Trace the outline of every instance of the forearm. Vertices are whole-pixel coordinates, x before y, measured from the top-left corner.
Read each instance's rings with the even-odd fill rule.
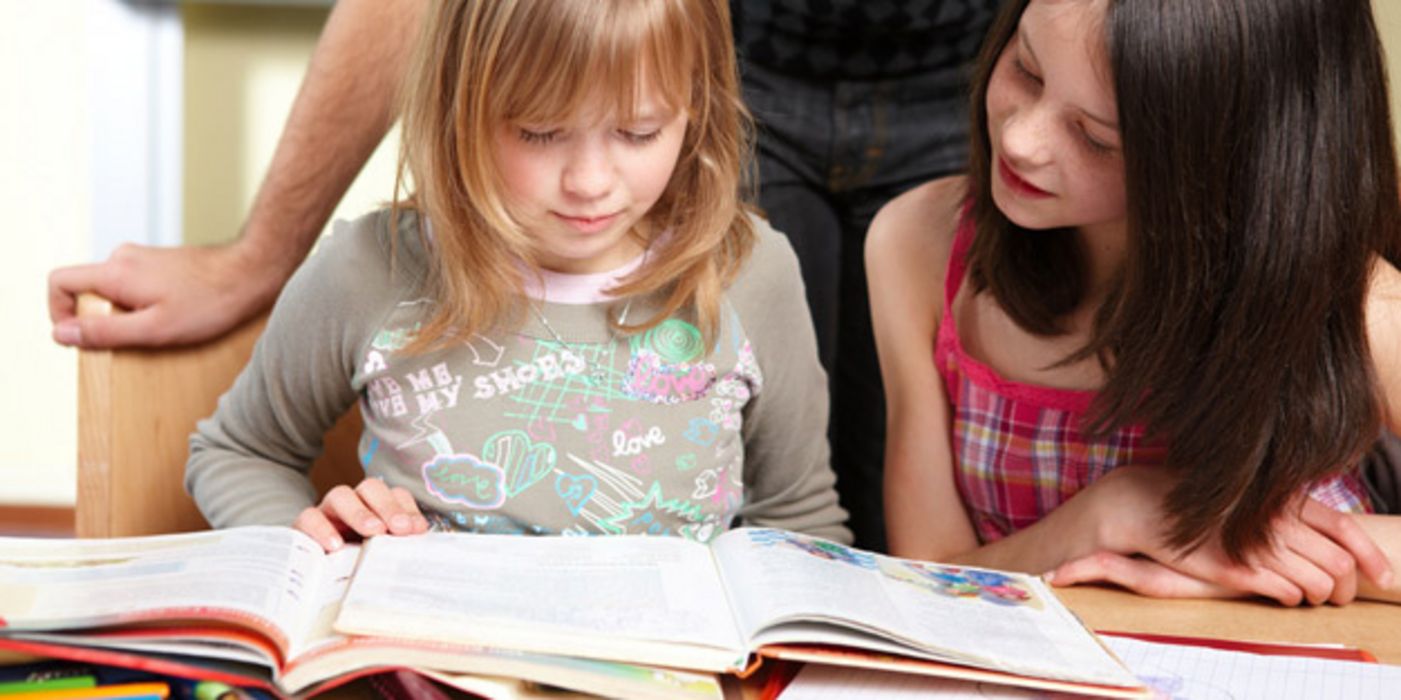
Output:
[[[884,471],[883,488],[887,542],[890,553],[899,557],[931,561],[949,561],[954,555],[976,547],[977,539],[952,479],[937,461],[947,461],[947,447],[940,453],[938,445],[911,445],[899,439],[898,429],[892,426],[889,434],[896,439],[888,440]]]
[[[1032,526],[990,543],[980,546],[962,503],[951,484],[932,483],[929,474],[901,468],[898,459],[887,461],[885,489],[887,537],[891,553],[901,557],[1041,574],[1067,561],[1093,552],[1092,525],[1087,525],[1079,505],[1066,504]],[[940,498],[937,494],[953,494],[954,498]]]
[[[1359,515],[1356,520],[1367,534],[1386,554],[1394,574],[1401,580],[1401,516],[1387,515]],[[1401,603],[1401,583],[1394,583],[1389,589],[1382,589],[1365,577],[1359,576],[1358,597],[1369,599]]]
[[[262,267],[277,273],[278,288],[307,253],[341,197],[396,118],[396,96],[426,5],[426,0],[340,0],[333,9],[320,38],[265,177],[246,220],[239,246]]]
[[[1045,573],[1066,562],[1091,554],[1099,549],[1095,519],[1086,512],[1087,500],[1072,498],[1032,525],[993,542],[957,553],[948,558],[948,562],[991,568],[1039,574]]]

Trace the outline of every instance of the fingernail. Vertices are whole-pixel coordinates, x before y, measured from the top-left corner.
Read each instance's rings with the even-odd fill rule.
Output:
[[[1051,570],[1041,575],[1041,577],[1045,582],[1049,584],[1054,585],[1056,576],[1056,570]]]
[[[1391,589],[1395,582],[1395,572],[1391,569],[1385,569],[1383,572],[1378,583],[1384,589]]]
[[[81,344],[82,338],[81,329],[76,322],[68,321],[58,323],[54,328],[54,339],[61,344],[72,346]]]
[[[367,518],[362,523],[362,529],[368,532],[373,531],[382,531],[385,527],[382,521],[376,518]]]
[[[328,551],[335,551],[340,549],[344,545],[344,541],[338,536],[332,536],[328,541]]]
[[[403,532],[410,529],[412,521],[407,515],[399,514],[401,515],[395,515],[391,520],[391,529],[397,532]]]

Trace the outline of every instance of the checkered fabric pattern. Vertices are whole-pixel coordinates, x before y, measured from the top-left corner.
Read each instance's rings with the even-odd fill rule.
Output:
[[[1059,390],[1008,381],[964,351],[955,323],[949,322],[951,305],[965,273],[964,257],[973,234],[972,218],[964,216],[947,270],[943,322],[939,329],[934,358],[953,408],[952,444],[956,465],[955,479],[981,542],[993,541],[1032,524],[1115,467],[1126,464],[1150,465],[1163,463],[1165,448],[1145,441],[1142,427],[1132,426],[1098,439],[1089,439],[1078,429],[1094,397],[1094,392]],[[1354,471],[1317,483],[1309,494],[1332,509],[1356,512],[1370,512],[1370,503],[1359,475]]]
[[[731,3],[738,51],[744,59],[790,75],[854,79],[894,77],[921,71],[967,65],[975,55],[996,7],[998,0],[735,0]]]

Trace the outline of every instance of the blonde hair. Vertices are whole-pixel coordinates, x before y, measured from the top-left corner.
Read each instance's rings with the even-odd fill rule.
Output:
[[[653,241],[646,263],[612,291],[620,297],[659,293],[664,300],[656,314],[639,324],[615,328],[621,332],[645,331],[683,309],[691,310],[710,347],[718,333],[721,296],[750,252],[755,236],[741,184],[752,160],[752,122],[741,102],[727,0],[438,0],[424,27],[403,96],[402,147],[392,221],[398,222],[397,209],[416,211],[426,250],[432,250],[429,278],[437,310],[407,349],[411,353],[439,347],[450,340],[519,320],[525,291],[518,260],[538,268],[533,241],[508,212],[492,152],[494,131],[508,121],[550,123],[596,106],[599,95],[612,96],[616,115],[634,115],[642,84],[652,87],[669,108],[685,111],[688,121],[678,162],[666,190],[644,219],[648,232],[670,232]],[[413,180],[412,194],[399,198],[405,176]],[[423,220],[431,222],[432,238],[428,241]]]

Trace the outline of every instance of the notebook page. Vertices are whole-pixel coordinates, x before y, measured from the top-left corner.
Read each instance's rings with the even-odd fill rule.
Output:
[[[1395,698],[1401,685],[1401,666],[1283,656],[1269,656],[1191,646],[1156,643],[1108,636],[1105,640],[1139,678],[1164,697],[1180,700],[1214,700],[1348,698]],[[976,683],[885,672],[810,665],[802,670],[781,696],[782,700],[898,700],[933,697],[943,700],[1068,698],[1073,696]]]

